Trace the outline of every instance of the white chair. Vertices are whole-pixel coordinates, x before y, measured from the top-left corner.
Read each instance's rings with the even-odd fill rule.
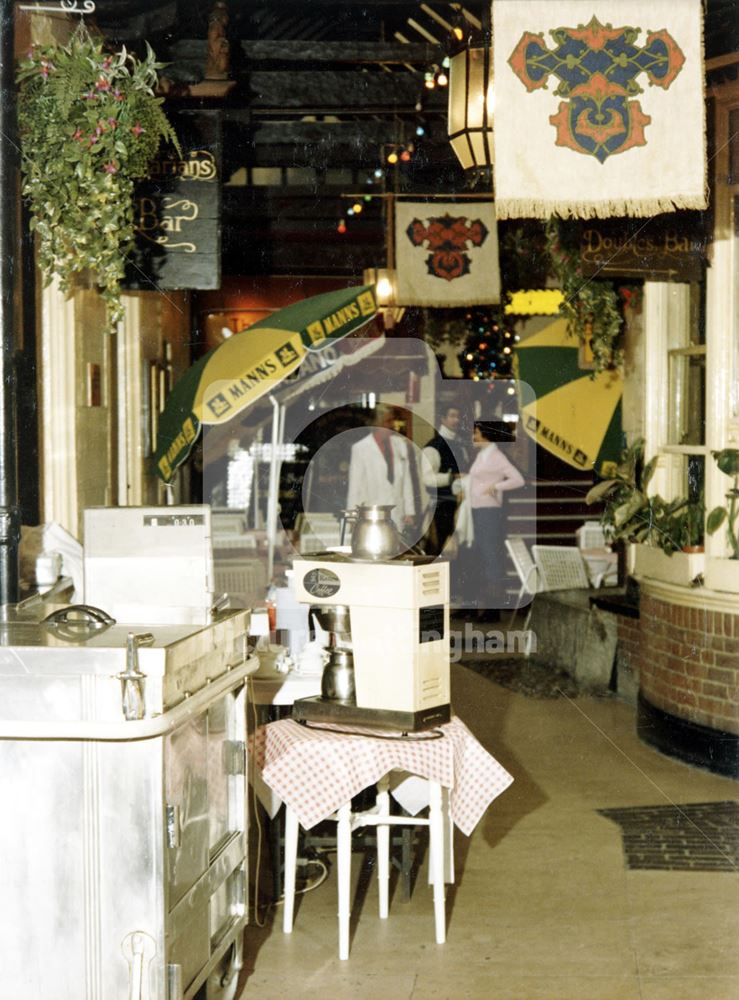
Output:
[[[534,559],[539,569],[543,588],[549,591],[566,589],[589,588],[590,584],[584,559],[578,548],[572,546],[556,545],[535,545],[531,546]]]
[[[330,819],[337,822],[337,848],[339,959],[346,960],[349,956],[349,948],[351,873],[351,835],[354,830],[367,826],[375,826],[377,830],[377,863],[380,918],[387,919],[389,911],[390,826],[424,826],[429,828],[429,880],[433,887],[436,943],[445,943],[445,861],[449,860],[450,855],[445,856],[445,819],[442,804],[442,790],[440,784],[429,781],[429,813],[428,818],[390,814],[389,774],[377,783],[376,805],[368,810],[352,813],[351,802],[345,803]],[[299,822],[295,811],[286,805],[284,861],[284,898],[283,933],[292,933],[293,923]]]
[[[612,552],[607,542],[604,530],[600,523],[596,521],[586,521],[576,532],[577,543],[587,567],[588,575],[594,588],[598,588],[602,585],[609,586],[615,586],[618,582],[618,573],[617,556]]]
[[[521,585],[517,596],[514,617],[520,606],[521,600],[526,595],[535,596],[537,588],[538,567],[529,552],[525,540],[520,536],[511,536],[505,540],[505,545],[518,576]]]
[[[511,626],[515,620],[523,598],[527,595],[531,597],[523,627],[524,633],[528,633],[528,628],[533,608],[533,600],[537,592],[544,589],[541,583],[538,567],[530,554],[525,541],[521,536],[511,536],[505,540],[505,546],[518,575],[521,585],[511,617]],[[524,656],[530,656],[531,637],[527,635],[524,650]]]
[[[575,533],[579,550],[588,549],[599,549],[606,548],[606,540],[604,530],[599,521],[585,521]]]

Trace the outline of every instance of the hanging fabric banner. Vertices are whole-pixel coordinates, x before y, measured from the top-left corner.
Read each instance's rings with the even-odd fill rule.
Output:
[[[493,202],[467,202],[458,203],[421,202],[395,202],[395,245],[397,305],[444,307],[499,303],[500,299],[500,282],[496,218]]]
[[[584,0],[493,0],[495,115],[494,123],[496,208],[499,218],[566,216],[582,217],[645,216],[682,209],[705,209],[707,204],[701,0]]]

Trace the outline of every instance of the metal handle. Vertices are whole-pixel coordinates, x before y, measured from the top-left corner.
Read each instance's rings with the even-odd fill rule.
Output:
[[[129,965],[129,983],[128,1000],[148,1000],[150,994],[147,985],[149,964],[156,953],[156,944],[151,936],[142,930],[136,930],[127,935],[122,941],[121,946],[125,958]]]
[[[357,522],[359,514],[356,508],[346,509],[341,511],[341,521],[340,544],[343,547],[345,543],[346,530],[347,524],[354,524]]]
[[[144,633],[136,634],[129,632],[127,638],[126,670],[115,676],[121,681],[122,691],[122,711],[126,720],[131,721],[143,719],[145,715],[145,708],[143,682],[146,676],[139,668],[138,657],[138,647],[151,644],[155,641],[152,633]]]
[[[53,624],[88,626],[92,623],[109,626],[115,624],[115,619],[102,609],[86,604],[76,604],[55,610],[43,619],[44,624]],[[80,617],[70,618],[72,613]]]

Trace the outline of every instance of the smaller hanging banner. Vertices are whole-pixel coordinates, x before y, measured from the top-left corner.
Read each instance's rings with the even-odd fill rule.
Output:
[[[649,216],[678,209],[707,208],[704,91],[701,0],[557,0],[496,0],[492,3],[495,95],[495,189],[498,218],[563,216],[568,217]]]
[[[500,299],[500,281],[496,216],[493,202],[468,202],[464,203],[416,202],[395,202],[395,247],[397,304],[403,306],[459,307],[471,305],[499,303]]]

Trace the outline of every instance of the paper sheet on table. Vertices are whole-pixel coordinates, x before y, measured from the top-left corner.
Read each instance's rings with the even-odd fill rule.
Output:
[[[427,779],[400,771],[394,771],[390,777],[390,791],[393,797],[403,809],[411,815],[417,815],[421,810],[429,805],[429,783]]]
[[[45,553],[58,552],[62,558],[62,575],[71,577],[74,584],[73,602],[83,600],[84,594],[83,547],[77,539],[57,522],[51,522],[44,525],[43,540],[43,549]]]

